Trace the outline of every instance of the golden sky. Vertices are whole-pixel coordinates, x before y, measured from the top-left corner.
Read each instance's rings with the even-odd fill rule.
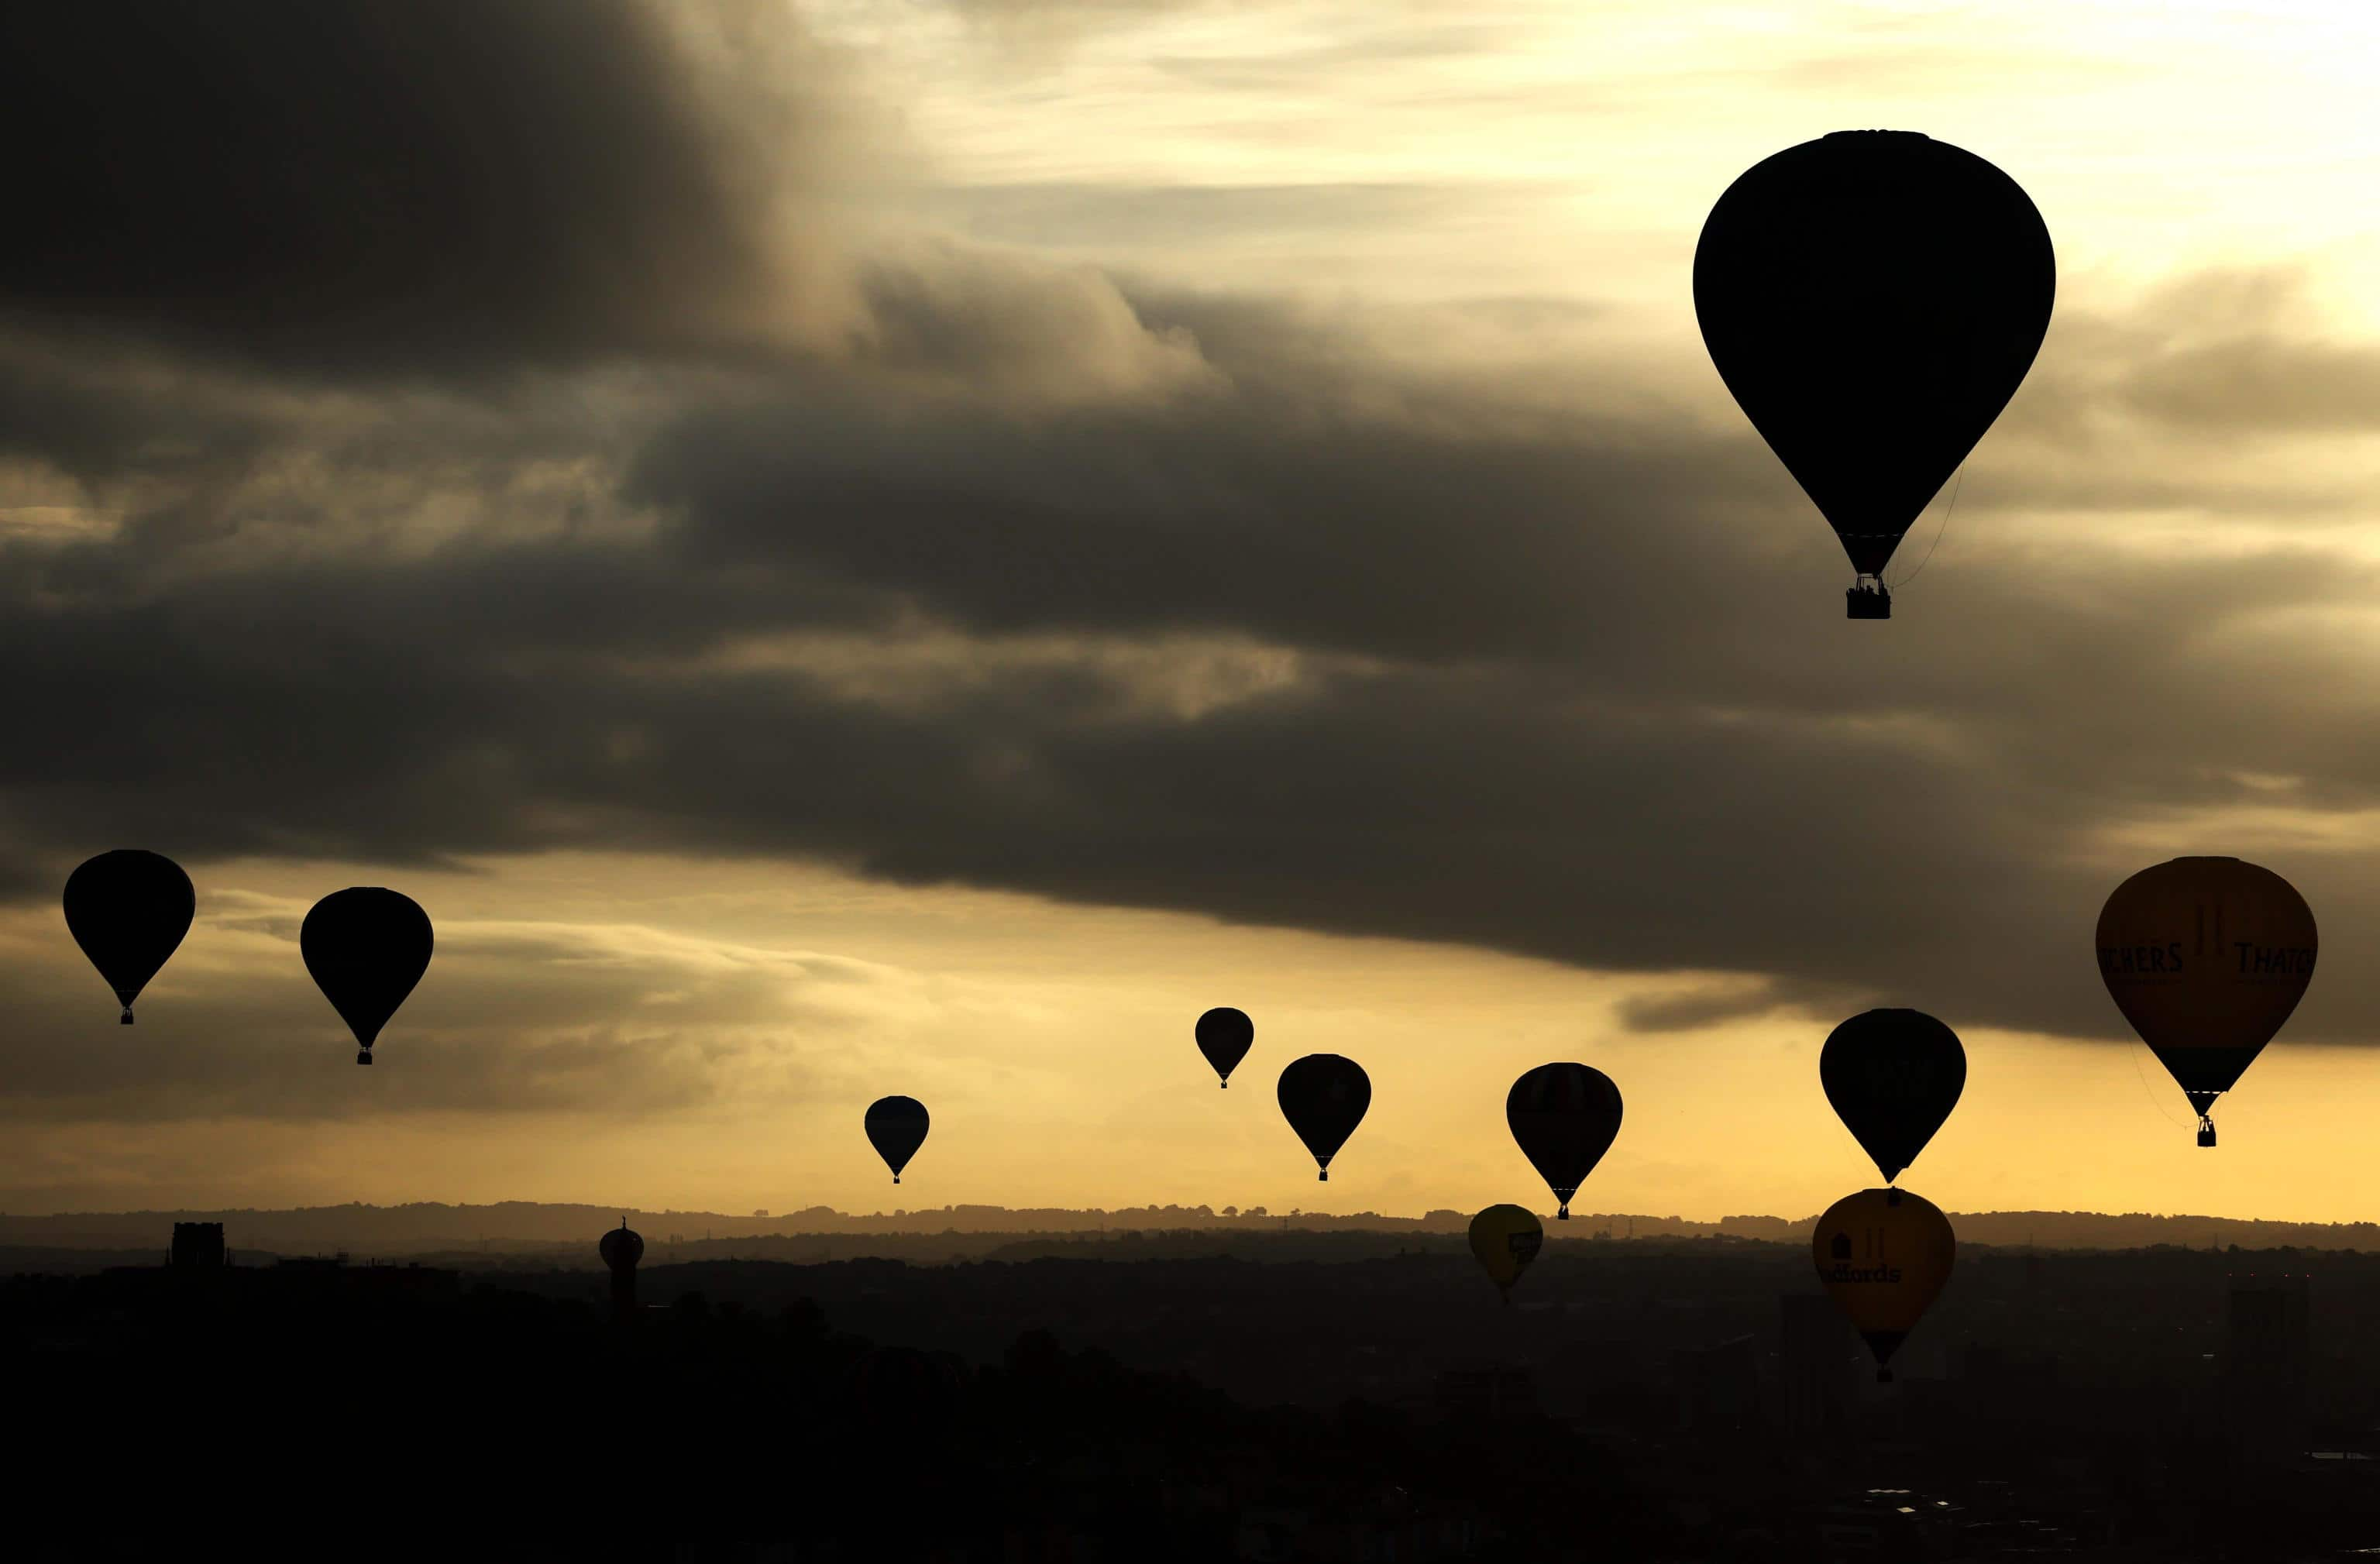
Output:
[[[1112,4],[518,5],[422,20],[419,55],[485,66],[407,128],[342,117],[419,79],[356,83],[337,4],[246,66],[202,39],[105,40],[65,18],[46,64],[0,63],[0,97],[98,127],[30,198],[30,250],[0,261],[0,628],[18,753],[0,761],[1,1209],[548,1199],[719,1209],[1190,1203],[1393,1212],[1548,1201],[1502,1127],[1503,1092],[1530,1065],[1577,1058],[1619,1082],[1628,1116],[1581,1209],[1803,1217],[1875,1178],[1817,1089],[1816,1049],[1835,1020],[1878,1002],[1930,1010],[1966,1041],[1967,1096],[1906,1182],[1949,1210],[2041,1207],[2368,1219],[2380,1173],[2359,1151],[2380,1099],[2380,990],[2357,953],[2380,935],[2380,746],[2374,739],[2380,447],[2380,126],[2368,111],[2380,26],[2362,6]],[[1695,332],[1687,277],[1703,214],[1742,169],[1796,140],[1864,126],[1920,129],[1992,160],[2032,194],[2058,247],[2058,311],[2028,384],[1969,463],[1939,553],[1886,626],[1843,624],[1834,541],[1718,384]],[[2100,898],[2135,867],[2198,852],[2252,856],[2306,893],[2326,952],[2305,1009],[2221,1108],[2222,1148],[2195,1149],[2180,1097],[2099,991],[2088,947]],[[169,852],[197,882],[200,921],[124,1033],[57,915],[66,870],[115,845]],[[439,953],[365,1072],[295,948],[306,906],[349,883],[403,889],[436,921]],[[1373,1110],[1321,1185],[1271,1101],[1280,1066],[1311,1050],[1353,1055],[1374,1079]],[[220,146],[84,65],[149,46],[221,67]],[[897,1091],[928,1103],[934,1131],[897,1192],[858,1133],[866,1102]],[[295,82],[311,151],[278,183],[251,173],[259,82]],[[1256,1018],[1257,1048],[1222,1094],[1190,1043],[1197,1012],[1228,1002]]]

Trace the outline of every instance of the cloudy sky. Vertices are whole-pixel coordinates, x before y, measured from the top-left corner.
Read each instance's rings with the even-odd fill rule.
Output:
[[[1832,1022],[1876,1002],[1931,1010],[1969,1047],[1967,1097],[1907,1182],[1950,1209],[2048,1206],[2350,1220],[2380,1204],[2380,975],[2357,954],[2380,940],[2380,125],[2368,107],[2380,26],[2362,5],[1427,4],[1356,0],[221,0],[206,7],[80,0],[0,17],[0,135],[12,151],[0,294],[0,1208],[568,1198],[717,1208],[1172,1201],[1400,1212],[1545,1197],[1502,1129],[1502,1095],[1522,1068],[1574,1057],[1615,1076],[1629,1116],[1583,1207],[1805,1216],[1875,1176],[1818,1091],[1815,1053]],[[2058,309],[2034,371],[1965,469],[1941,543],[1885,625],[1844,621],[1840,549],[1721,387],[1694,328],[1689,268],[1702,216],[1745,166],[1833,128],[1918,128],[1990,159],[2032,193],[2058,246]],[[2100,989],[2090,933],[2106,891],[2148,863],[2200,852],[2252,857],[2305,892],[2327,952],[2306,1005],[2224,1108],[2220,1152],[2194,1148],[2183,1102]],[[437,922],[438,957],[366,1073],[298,960],[296,927],[314,898],[358,882],[406,890]],[[56,910],[71,866],[117,845],[165,851],[193,874],[200,920],[125,1032]],[[1279,1067],[1309,1050],[1360,1059],[1377,1097],[1326,1187],[1272,1106]],[[934,1134],[897,1193],[858,1134],[864,1104],[889,1091],[927,1101]],[[1218,1002],[1257,1018],[1239,1085],[1217,1093],[1189,1025]]]

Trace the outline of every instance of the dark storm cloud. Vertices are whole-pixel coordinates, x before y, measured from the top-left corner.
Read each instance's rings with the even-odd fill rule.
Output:
[[[0,296],[21,317],[159,337],[308,368],[445,368],[714,344],[779,278],[759,173],[738,156],[657,7],[631,0],[213,0],[204,5],[81,0],[10,6],[0,19],[0,143],[10,148],[9,235],[0,250]],[[788,136],[771,153],[799,167],[806,149]],[[702,8],[731,18],[751,7],[728,3]]]
[[[2271,801],[2343,809],[2380,803],[2380,731],[2355,645],[2260,628],[2368,601],[2375,572],[2308,550],[2228,557],[2082,552],[2054,575],[1978,540],[1909,590],[1891,626],[1846,624],[1833,544],[1748,436],[1579,417],[1508,420],[1411,375],[1328,360],[1286,316],[1198,332],[1221,383],[1148,402],[1034,412],[942,397],[892,407],[817,377],[676,415],[643,448],[625,497],[665,518],[650,536],[455,544],[397,559],[367,551],[186,575],[174,549],[100,540],[6,552],[6,722],[44,740],[11,754],[5,775],[18,850],[55,875],[83,849],[136,840],[203,860],[255,853],[394,862],[558,845],[820,856],[905,884],[967,883],[1257,922],[1474,943],[1620,971],[1721,970],[1756,982],[1639,1008],[1632,1024],[1669,1030],[1787,1003],[1824,1014],[1874,1002],[1920,1003],[1953,1022],[2114,1034],[2085,950],[2099,898],[2131,867],[2096,852],[2097,830]],[[1178,707],[1142,689],[1169,637],[1298,658],[1289,676]],[[2263,855],[2303,886],[2331,929],[2364,916],[2357,855],[2312,850]],[[2350,1036],[2380,990],[2346,964],[2326,972],[2301,1034]],[[839,657],[768,656],[787,635],[847,637]],[[960,364],[1007,350],[959,333],[929,354]],[[2277,798],[2242,771],[2300,779]],[[1002,649],[1037,637],[1055,652],[1019,660]],[[57,589],[113,570],[114,591]],[[2140,859],[2220,844],[2177,839]]]
[[[2068,310],[2034,377],[1976,461],[1946,550],[1885,627],[1842,621],[1836,545],[1755,439],[1643,400],[1626,363],[1575,364],[1575,400],[1484,372],[1433,369],[1427,317],[1395,346],[1269,303],[1132,290],[1098,273],[925,237],[853,254],[845,356],[798,361],[769,335],[778,256],[740,196],[751,176],[652,9],[552,3],[188,10],[93,6],[9,18],[0,99],[42,152],[19,247],[0,249],[0,454],[76,486],[91,513],[38,538],[0,533],[0,884],[45,896],[85,852],[140,842],[203,864],[245,854],[405,865],[554,846],[820,856],[906,884],[968,883],[1281,925],[1467,942],[1616,970],[1738,974],[1711,993],[1645,1001],[1622,1019],[1656,1031],[1773,1009],[1917,1003],[1952,1022],[2115,1035],[2085,949],[2100,897],[2139,860],[2228,847],[2172,829],[2187,811],[2380,806],[2380,708],[2353,626],[2380,579],[2342,548],[2131,551],[2083,533],[2066,551],[2021,553],[2002,525],[2023,508],[2229,507],[2262,519],[2336,501],[2296,470],[2210,467],[2203,433],[2341,428],[2369,373],[2367,349],[2280,328],[2223,287],[2115,321]],[[2369,853],[2312,843],[2255,853],[2301,883],[2336,940],[2373,924]],[[2318,981],[2301,1034],[2350,1038],[2380,1010],[2380,980],[2338,962]],[[713,363],[598,377],[485,372],[703,349]],[[132,1085],[50,1070],[20,1090],[103,1097]],[[357,370],[435,370],[463,390],[390,392]],[[2308,396],[2233,407],[2242,369]]]
[[[1240,243],[1256,235],[1273,241],[1285,236],[1344,243],[1351,231],[1406,230],[1443,222],[1457,212],[1475,213],[1486,192],[1477,186],[1414,180],[1271,185],[1127,186],[1078,180],[955,187],[935,191],[931,209],[963,232],[986,241],[1091,249],[1135,246]],[[1500,188],[1514,203],[1544,200],[1544,188],[1516,181]]]
[[[1631,1031],[1649,1033],[1697,1031],[1730,1021],[1769,1015],[1786,1008],[1822,1012],[1841,1008],[1853,990],[1816,984],[1760,980],[1748,983],[1702,988],[1681,994],[1628,998],[1616,1006],[1619,1018]]]
[[[198,876],[205,924],[192,935],[217,964],[178,964],[171,1002],[145,1005],[140,1029],[108,1044],[12,1049],[0,1117],[164,1120],[226,1115],[315,1120],[355,1112],[366,1086],[375,1112],[574,1110],[637,1115],[731,1099],[744,1105],[810,1096],[821,1077],[819,1044],[849,1033],[881,975],[849,963],[680,945],[636,928],[443,925],[431,970],[382,1037],[380,1066],[358,1081],[340,1022],[308,979],[295,946],[302,907],[280,908],[212,884]],[[25,984],[12,1001],[13,1028],[21,1038],[82,1038],[109,997],[94,976]]]
[[[2054,321],[2039,365],[2009,418],[2040,440],[2087,439],[2093,428],[2127,418],[2194,442],[2234,447],[2272,434],[2350,434],[2380,428],[2380,350],[2370,342],[2338,339],[2301,271],[2280,267],[2253,271],[2215,270],[2177,278],[2156,287],[2123,316],[2063,311]]]

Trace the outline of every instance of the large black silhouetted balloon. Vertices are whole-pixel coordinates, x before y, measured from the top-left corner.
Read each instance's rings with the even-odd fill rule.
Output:
[[[195,897],[191,882],[180,867],[163,855],[140,850],[116,850],[87,859],[71,873],[64,891],[64,914],[70,934],[112,989],[121,1007],[120,1023],[132,1024],[134,1000],[183,940],[194,917]]]
[[[1292,1061],[1281,1075],[1276,1092],[1281,1111],[1318,1162],[1320,1181],[1327,1182],[1329,1164],[1366,1115],[1371,1097],[1371,1086],[1366,1072],[1354,1061],[1333,1054],[1314,1054]]]
[[[1569,1219],[1568,1203],[1615,1139],[1622,1119],[1622,1101],[1616,1085],[1601,1072],[1580,1063],[1565,1062],[1539,1065],[1519,1077],[1507,1095],[1507,1121],[1514,1140],[1552,1191],[1559,1204],[1558,1219]]]
[[[406,895],[383,888],[358,888],[338,891],[316,903],[300,927],[300,951],[310,976],[353,1033],[359,1049],[358,1063],[372,1063],[371,1049],[379,1035],[425,974],[434,944],[431,922],[421,907]]]
[[[898,1185],[902,1170],[923,1144],[929,1127],[929,1117],[923,1104],[906,1096],[890,1096],[874,1102],[865,1112],[864,1125],[867,1137],[893,1173],[893,1182]]]
[[[1217,1007],[1203,1013],[1195,1024],[1195,1038],[1202,1054],[1218,1073],[1222,1086],[1228,1088],[1228,1077],[1250,1049],[1254,1035],[1252,1020],[1242,1011],[1230,1007]]]
[[[2057,271],[2049,235],[2034,204],[2008,175],[1973,154],[1912,131],[1841,131],[1784,150],[1752,167],[1724,192],[1706,219],[1694,257],[1694,291],[1700,328],[1718,371],[1755,427],[1824,515],[1862,579],[1850,595],[1852,618],[1888,618],[1889,599],[1879,577],[1906,531],[1999,415],[2036,357],[2051,316]]]
[[[1824,1045],[1819,1064],[1822,1085],[1832,1107],[1889,1183],[1908,1167],[1949,1115],[1961,1095],[1968,1069],[1962,1047],[1953,1031],[1933,1016],[1910,1009],[1876,1009],[1851,1018],[1834,1029]]]

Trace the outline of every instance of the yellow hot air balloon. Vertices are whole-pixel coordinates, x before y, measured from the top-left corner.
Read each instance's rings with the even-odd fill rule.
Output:
[[[1544,1234],[1540,1220],[1531,1212],[1515,1205],[1500,1204],[1485,1208],[1475,1216],[1469,1227],[1469,1242],[1473,1253],[1509,1304],[1511,1289],[1543,1245]]]
[[[1954,1256],[1956,1238],[1941,1209],[1903,1188],[1862,1190],[1837,1202],[1821,1218],[1813,1238],[1813,1251],[1818,1277],[1832,1298],[1868,1344],[1878,1364],[1878,1381],[1891,1381],[1888,1361],[1948,1281]]]
[[[2314,918],[2302,899],[2285,879],[2231,856],[2177,858],[2132,875],[2110,895],[2097,921],[2097,956],[2103,978],[2124,1017],[2180,1084],[2200,1119],[2197,1139],[2203,1147],[2216,1144],[2209,1109],[2216,1096],[2230,1088],[2292,1012],[2309,984],[2318,949]]]

